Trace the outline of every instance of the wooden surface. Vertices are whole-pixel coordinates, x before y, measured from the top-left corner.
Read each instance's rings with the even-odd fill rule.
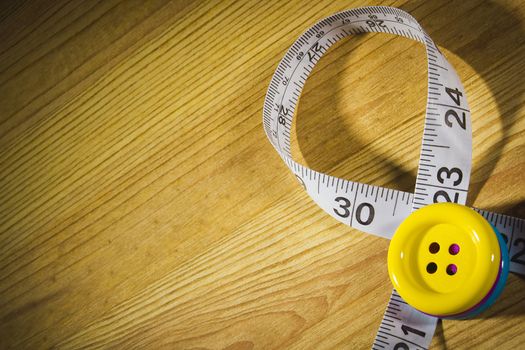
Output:
[[[0,14],[0,347],[28,349],[60,348],[279,349],[366,349],[371,346],[391,289],[386,270],[387,242],[341,225],[314,205],[292,177],[263,134],[261,113],[264,95],[272,74],[286,50],[306,28],[334,12],[366,4],[359,1],[84,1],[2,1]],[[294,156],[314,169],[357,181],[413,191],[426,97],[426,61],[421,44],[388,35],[365,35],[343,41],[328,52],[310,78],[300,103],[294,138]],[[466,87],[473,117],[474,159],[469,204],[524,218],[525,98],[525,4],[518,0],[505,2],[465,1],[385,1],[414,15],[454,65]],[[434,338],[432,349],[498,348],[515,349],[525,347],[525,279],[512,274],[500,302],[475,320],[442,322]]]

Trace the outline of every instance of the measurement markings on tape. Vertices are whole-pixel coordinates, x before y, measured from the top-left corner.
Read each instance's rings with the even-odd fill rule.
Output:
[[[469,110],[464,89],[457,74],[428,35],[412,16],[398,9],[387,7],[367,7],[340,12],[320,21],[299,37],[287,52],[274,73],[265,99],[263,111],[263,125],[269,140],[310,197],[326,212],[341,222],[365,232],[390,239],[398,226],[412,211],[429,204],[440,202],[466,203],[471,169],[472,147],[472,134]],[[345,180],[315,171],[293,161],[290,150],[290,137],[292,121],[298,100],[307,78],[318,61],[331,45],[350,34],[379,32],[397,35],[421,42],[426,48],[428,64],[428,84],[427,103],[417,176],[414,194]],[[404,302],[394,290],[373,346],[379,349],[393,348],[398,349],[428,348],[434,331],[437,319],[419,312]],[[511,260],[510,268],[512,272],[525,273],[525,243],[524,220],[476,209],[504,235]]]

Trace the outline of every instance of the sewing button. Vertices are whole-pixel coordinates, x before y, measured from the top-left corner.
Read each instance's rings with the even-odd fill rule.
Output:
[[[389,275],[394,287],[406,302],[418,310],[434,316],[454,318],[470,317],[482,311],[494,302],[503,289],[508,273],[508,256],[505,244],[500,234],[479,214],[470,208],[455,203],[438,203],[421,208],[407,217],[397,229],[391,241],[388,253],[388,267]]]

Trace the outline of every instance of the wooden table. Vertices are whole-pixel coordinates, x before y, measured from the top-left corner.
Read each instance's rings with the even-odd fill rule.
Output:
[[[3,1],[0,11],[0,305],[0,348],[45,348],[294,349],[370,348],[391,290],[386,268],[387,241],[344,227],[319,209],[300,188],[264,136],[261,114],[264,95],[274,69],[288,47],[308,26],[337,11],[364,5],[365,1],[100,1]],[[337,44],[323,58],[308,81],[299,106],[293,146],[297,159],[317,170],[349,179],[409,191],[413,191],[426,99],[426,64],[423,45],[389,35],[364,35]],[[466,88],[473,116],[474,156],[469,205],[525,218],[525,123],[523,106],[525,101],[525,4],[520,1],[403,1],[382,2],[406,10],[417,18],[456,68]],[[525,279],[512,274],[498,304],[472,321],[443,321],[434,338],[432,349],[500,348],[515,349],[525,347]]]

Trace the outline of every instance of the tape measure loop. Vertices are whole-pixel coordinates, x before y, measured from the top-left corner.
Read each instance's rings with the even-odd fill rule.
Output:
[[[375,6],[342,11],[320,21],[310,28],[295,41],[279,64],[273,76],[265,98],[263,112],[263,125],[268,139],[310,197],[326,212],[339,221],[362,231],[387,238],[391,238],[396,229],[411,212],[429,204],[444,202],[466,203],[471,171],[472,151],[472,134],[469,108],[464,88],[456,72],[429,36],[411,15],[399,9],[382,6]],[[378,32],[402,36],[425,44],[428,66],[427,102],[420,156],[414,194],[345,180],[318,172],[294,161],[290,149],[290,138],[292,122],[297,104],[306,80],[317,62],[334,43],[349,35]],[[379,349],[387,345],[399,349],[413,347],[428,348],[436,325],[436,318],[424,314],[410,307],[394,289],[374,343]],[[510,255],[510,271],[525,274],[525,229],[524,220],[478,210],[500,233]],[[445,268],[449,276],[462,273],[457,264],[450,264]],[[435,273],[440,267],[431,264],[426,266],[429,274]],[[460,254],[458,248],[450,246],[438,249],[447,249]]]

